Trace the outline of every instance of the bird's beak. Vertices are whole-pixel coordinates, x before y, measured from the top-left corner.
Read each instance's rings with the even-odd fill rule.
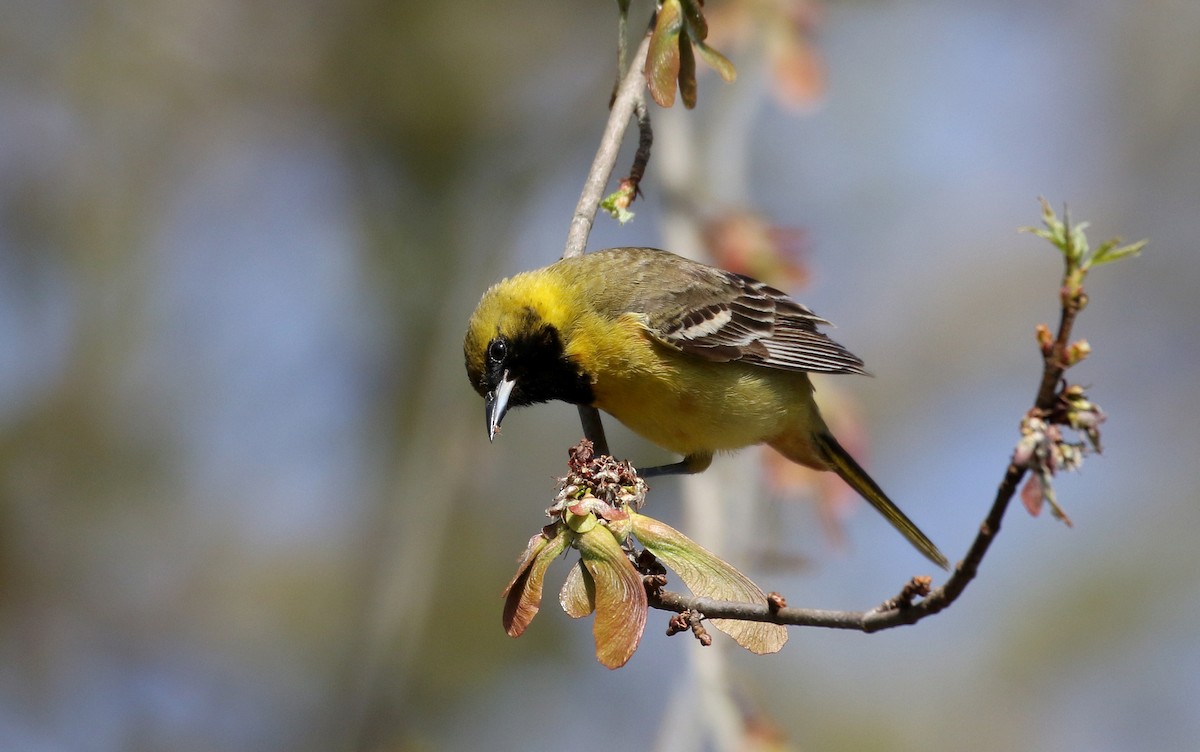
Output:
[[[515,380],[509,378],[507,370],[505,371],[495,389],[486,396],[485,401],[486,420],[489,439],[491,442],[499,431],[501,422],[507,410],[511,393],[516,383]]]

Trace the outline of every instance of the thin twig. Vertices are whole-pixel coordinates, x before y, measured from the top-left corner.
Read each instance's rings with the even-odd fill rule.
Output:
[[[609,117],[596,155],[586,180],[570,224],[563,258],[581,256],[585,251],[588,238],[626,131],[639,103],[644,101],[645,77],[644,69],[649,47],[649,35],[642,40],[632,59],[614,98]]]
[[[760,604],[696,598],[665,590],[649,593],[649,605],[658,609],[680,612],[687,610],[701,613],[707,618],[720,618],[862,631],[868,633],[915,623],[948,607],[959,597],[976,575],[980,564],[998,533],[1005,513],[1028,469],[1009,463],[991,508],[965,557],[958,563],[949,579],[923,599],[903,607],[862,611],[837,611],[801,608],[772,608],[765,602]],[[1044,355],[1044,367],[1035,409],[1049,412],[1054,406],[1057,394],[1056,386],[1061,383],[1067,366],[1063,356],[1076,316],[1087,300],[1081,290],[1077,295],[1063,296],[1059,328],[1054,347]]]
[[[640,185],[649,161],[653,140],[653,131],[651,126],[648,108],[643,98],[636,105],[635,110],[639,131],[639,144],[627,179],[633,188],[634,197],[641,194]]]
[[[1048,413],[1054,407],[1059,385],[1066,367],[1067,359],[1066,355],[1075,318],[1087,300],[1081,291],[1076,295],[1064,295],[1064,303],[1061,310],[1058,334],[1046,358],[1048,366],[1052,361],[1058,369],[1045,368],[1036,399],[1036,407]]]
[[[598,409],[587,405],[578,405],[577,407],[584,436],[592,442],[598,455],[607,455],[611,454],[608,447],[604,428]]]
[[[644,69],[649,46],[648,34],[639,46],[617,90],[610,109],[610,114],[596,155],[585,182],[570,225],[563,258],[581,256],[586,249],[587,241],[626,131],[635,112],[645,113],[644,91],[645,87]],[[580,404],[578,409],[584,435],[593,442],[598,453],[605,454],[609,452],[601,417],[596,408]]]
[[[628,44],[627,38],[628,18],[628,0],[619,3],[618,14],[618,39],[617,62],[617,71],[610,97],[610,109],[615,99],[622,79],[627,70]]]

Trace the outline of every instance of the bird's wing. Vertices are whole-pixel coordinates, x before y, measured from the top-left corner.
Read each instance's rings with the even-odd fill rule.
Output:
[[[699,264],[689,265],[686,282],[661,296],[643,297],[650,304],[641,312],[650,333],[659,340],[686,353],[715,362],[739,361],[784,370],[838,373],[865,373],[862,360],[818,330],[818,325],[829,323],[779,290],[751,278]]]

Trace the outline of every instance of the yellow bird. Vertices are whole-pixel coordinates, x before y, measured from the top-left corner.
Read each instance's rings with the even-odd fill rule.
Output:
[[[792,461],[811,468],[834,471],[870,503],[924,555],[944,569],[949,562],[831,435],[815,404],[809,372],[864,373],[862,361],[817,329],[827,322],[780,291],[753,279],[652,248],[614,248],[567,259],[503,280],[487,290],[470,320],[463,348],[471,385],[485,398],[488,438],[494,438],[508,408],[556,400],[599,408],[655,444],[684,456],[682,462],[642,471],[642,476],[700,472],[708,467],[715,452],[766,443]]]

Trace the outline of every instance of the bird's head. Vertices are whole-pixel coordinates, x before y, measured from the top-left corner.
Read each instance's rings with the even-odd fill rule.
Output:
[[[470,319],[464,343],[465,364],[471,384],[484,399],[489,440],[494,438],[508,408],[560,399],[575,404],[589,404],[594,400],[590,379],[580,366],[567,355],[565,338],[569,336],[571,318],[569,310],[560,305],[564,292],[553,285],[553,280],[540,277],[544,269],[502,281],[486,292]]]

